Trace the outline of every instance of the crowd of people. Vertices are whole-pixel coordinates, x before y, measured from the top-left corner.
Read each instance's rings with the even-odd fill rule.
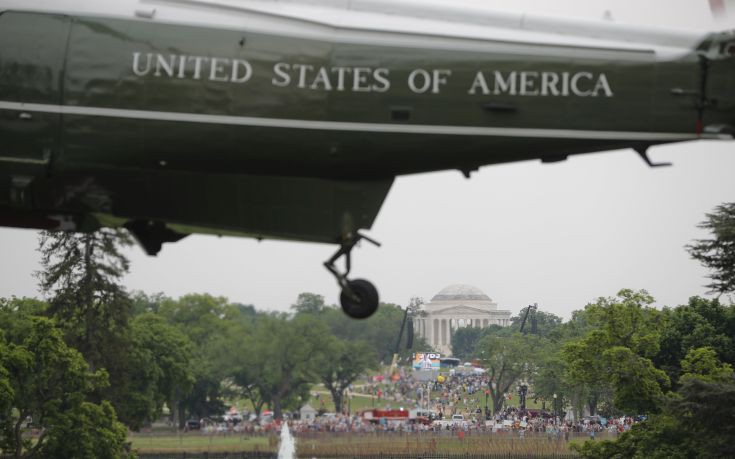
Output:
[[[540,409],[521,409],[517,406],[508,406],[494,414],[488,408],[488,375],[469,372],[465,374],[455,373],[441,380],[420,381],[404,374],[394,380],[385,381],[381,378],[370,383],[352,388],[355,394],[372,397],[376,406],[388,407],[391,402],[403,403],[407,407],[424,409],[423,413],[431,413],[429,417],[423,416],[402,420],[379,418],[368,419],[361,413],[332,413],[302,420],[295,412],[288,421],[295,435],[323,432],[342,433],[403,433],[470,434],[493,433],[511,435],[523,438],[529,435],[545,435],[550,439],[568,439],[572,436],[586,435],[593,439],[600,433],[617,434],[628,430],[637,421],[632,417],[607,418],[591,416],[575,420]],[[266,433],[280,429],[278,421],[262,422],[262,419],[248,419],[238,422],[203,423],[202,430],[206,434],[223,434],[236,433],[255,434]],[[313,394],[316,400],[323,400],[328,396],[321,394]],[[462,422],[451,422],[452,417],[461,418]]]

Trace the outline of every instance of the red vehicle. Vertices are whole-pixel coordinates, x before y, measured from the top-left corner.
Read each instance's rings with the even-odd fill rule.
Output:
[[[396,409],[374,409],[363,411],[362,416],[364,420],[374,423],[378,423],[381,419],[385,419],[387,421],[409,421],[409,411],[402,408]]]
[[[408,410],[401,408],[397,409],[375,409],[363,411],[361,415],[365,421],[376,423],[380,422],[381,419],[385,419],[386,422],[394,422],[398,421],[403,422],[412,422],[426,424],[431,424],[431,413],[427,410]]]

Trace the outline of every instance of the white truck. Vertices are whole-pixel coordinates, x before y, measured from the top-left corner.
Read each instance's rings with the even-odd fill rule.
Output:
[[[434,421],[433,425],[438,426],[443,429],[452,428],[461,429],[465,428],[468,424],[463,415],[459,414],[454,414],[451,419],[445,419]]]
[[[466,426],[467,422],[466,420],[465,422],[464,416],[460,414],[454,414],[452,417],[451,421],[451,425],[452,425],[458,428],[462,428]]]

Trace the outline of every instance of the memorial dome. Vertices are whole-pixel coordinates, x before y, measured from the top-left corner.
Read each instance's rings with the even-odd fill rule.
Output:
[[[487,295],[479,289],[473,286],[462,284],[454,284],[443,289],[432,298],[431,302],[444,301],[491,301]]]

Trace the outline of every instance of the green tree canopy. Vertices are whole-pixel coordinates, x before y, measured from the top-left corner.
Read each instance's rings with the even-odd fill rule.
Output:
[[[37,273],[41,289],[49,299],[48,314],[57,320],[64,332],[67,343],[81,352],[93,370],[110,363],[109,357],[125,338],[124,334],[131,314],[131,302],[120,282],[129,269],[129,262],[122,252],[123,248],[133,243],[126,230],[105,228],[93,233],[45,232],[41,233],[39,248],[43,270]]]
[[[365,320],[354,320],[344,314],[341,309],[333,308],[327,308],[319,319],[328,326],[334,336],[349,341],[364,341],[373,349],[379,362],[389,363],[394,353],[397,339],[399,335],[404,316],[406,311],[397,305],[381,303],[375,314]],[[423,338],[415,336],[412,349],[407,349],[407,335],[405,331],[399,349],[399,356],[403,362],[407,362],[414,351],[428,351],[432,349]]]
[[[536,359],[545,343],[545,339],[532,335],[523,335],[519,333],[515,333],[509,336],[498,336],[490,335],[485,337],[477,344],[483,365],[487,370],[490,381],[489,391],[493,402],[494,413],[498,412],[502,406],[504,394],[510,392],[514,385],[522,379],[532,379],[536,369]]]
[[[694,378],[700,379],[705,381],[714,382],[718,381],[727,382],[733,379],[733,367],[729,364],[720,362],[714,349],[710,347],[703,347],[690,350],[682,361],[681,365],[683,373],[682,380]]]
[[[667,372],[673,383],[677,383],[681,372],[681,362],[687,353],[693,349],[704,347],[709,347],[715,349],[719,359],[731,365],[735,365],[735,305],[723,305],[717,298],[711,300],[699,297],[691,297],[687,304],[673,308],[665,308],[663,312],[664,320],[660,332],[660,350],[653,359],[656,365]]]
[[[615,346],[604,351],[601,357],[609,371],[611,382],[614,389],[614,397],[613,401],[615,408],[623,412],[633,414],[649,414],[658,412],[663,401],[664,395],[664,390],[668,389],[670,383],[667,375],[661,370],[655,368],[651,360],[637,355],[629,348],[621,346]]]
[[[176,300],[167,298],[158,306],[158,313],[187,337],[193,348],[191,363],[193,382],[191,389],[186,396],[182,398],[178,411],[179,415],[178,422],[182,428],[188,416],[204,417],[221,414],[224,410],[222,382],[228,374],[227,369],[221,357],[222,351],[222,341],[226,338],[228,328],[234,323],[243,321],[243,315],[238,307],[228,302],[226,298],[203,294],[188,294]]]
[[[305,315],[301,315],[291,319],[284,316],[262,316],[258,318],[252,339],[252,346],[247,350],[249,363],[254,371],[250,375],[253,384],[265,401],[271,405],[276,418],[280,418],[284,409],[291,408],[299,408],[299,404],[308,400],[309,386],[317,380],[315,369],[315,362],[319,361],[318,355],[327,347],[325,341],[329,334],[325,325],[318,319]]]
[[[525,324],[523,332],[532,333],[535,325],[536,334],[540,336],[547,337],[555,333],[557,329],[562,323],[562,318],[551,313],[539,310],[535,310],[530,312]],[[522,310],[518,316],[511,317],[511,329],[514,331],[520,331],[521,324],[525,315],[525,310]]]
[[[136,316],[131,324],[134,352],[141,354],[139,367],[130,370],[138,374],[133,380],[146,388],[141,388],[133,393],[147,396],[144,402],[147,406],[146,419],[151,421],[161,414],[164,402],[173,410],[174,419],[178,419],[177,406],[189,393],[194,381],[194,371],[192,367],[193,345],[186,335],[174,326],[166,322],[163,317],[149,313]]]
[[[465,361],[475,357],[477,353],[476,351],[477,345],[481,338],[486,335],[485,329],[474,327],[463,327],[454,331],[451,335],[451,343],[452,355],[461,360]]]
[[[586,321],[589,327],[583,338],[565,343],[562,351],[570,383],[587,388],[590,413],[595,413],[599,402],[604,401],[611,404],[618,410],[633,410],[633,415],[656,410],[664,391],[669,387],[669,379],[665,373],[655,368],[649,358],[658,354],[660,337],[659,330],[663,319],[658,311],[652,308],[653,298],[645,291],[635,291],[624,289],[614,298],[602,298],[585,308]]]
[[[685,379],[677,393],[669,397],[664,406],[663,413],[652,416],[649,420],[633,426],[631,430],[622,434],[616,441],[587,441],[582,446],[573,445],[585,458],[598,459],[656,458],[661,459],[718,458],[735,457],[735,444],[732,440],[735,436],[735,384],[732,380],[728,382],[711,382],[696,378]]]
[[[343,411],[343,397],[346,389],[362,374],[369,368],[374,368],[376,360],[373,349],[364,342],[353,342],[342,340],[338,338],[332,338],[327,340],[318,354],[315,364],[315,372],[319,379],[329,391],[335,404],[335,409],[338,413]]]
[[[91,373],[87,364],[80,353],[64,344],[61,331],[54,326],[53,322],[45,318],[29,318],[28,333],[20,342],[0,343],[0,388],[5,387],[4,409],[0,413],[0,450],[17,457],[79,457],[84,458],[107,457],[114,458],[126,456],[124,445],[126,434],[126,428],[116,420],[114,409],[107,402],[97,405],[85,401],[88,395],[96,389],[107,384],[107,374],[103,371]],[[25,435],[27,419],[31,419],[34,424],[43,429],[41,435],[33,441]]]
[[[298,314],[320,314],[328,307],[325,305],[324,296],[313,293],[305,292],[299,294],[296,302],[290,307]]]
[[[706,215],[706,220],[699,225],[700,228],[707,230],[711,233],[712,238],[695,240],[692,244],[687,246],[690,255],[712,271],[709,277],[713,280],[708,286],[712,292],[723,294],[735,292],[735,203],[725,203],[715,208],[714,212]]]

